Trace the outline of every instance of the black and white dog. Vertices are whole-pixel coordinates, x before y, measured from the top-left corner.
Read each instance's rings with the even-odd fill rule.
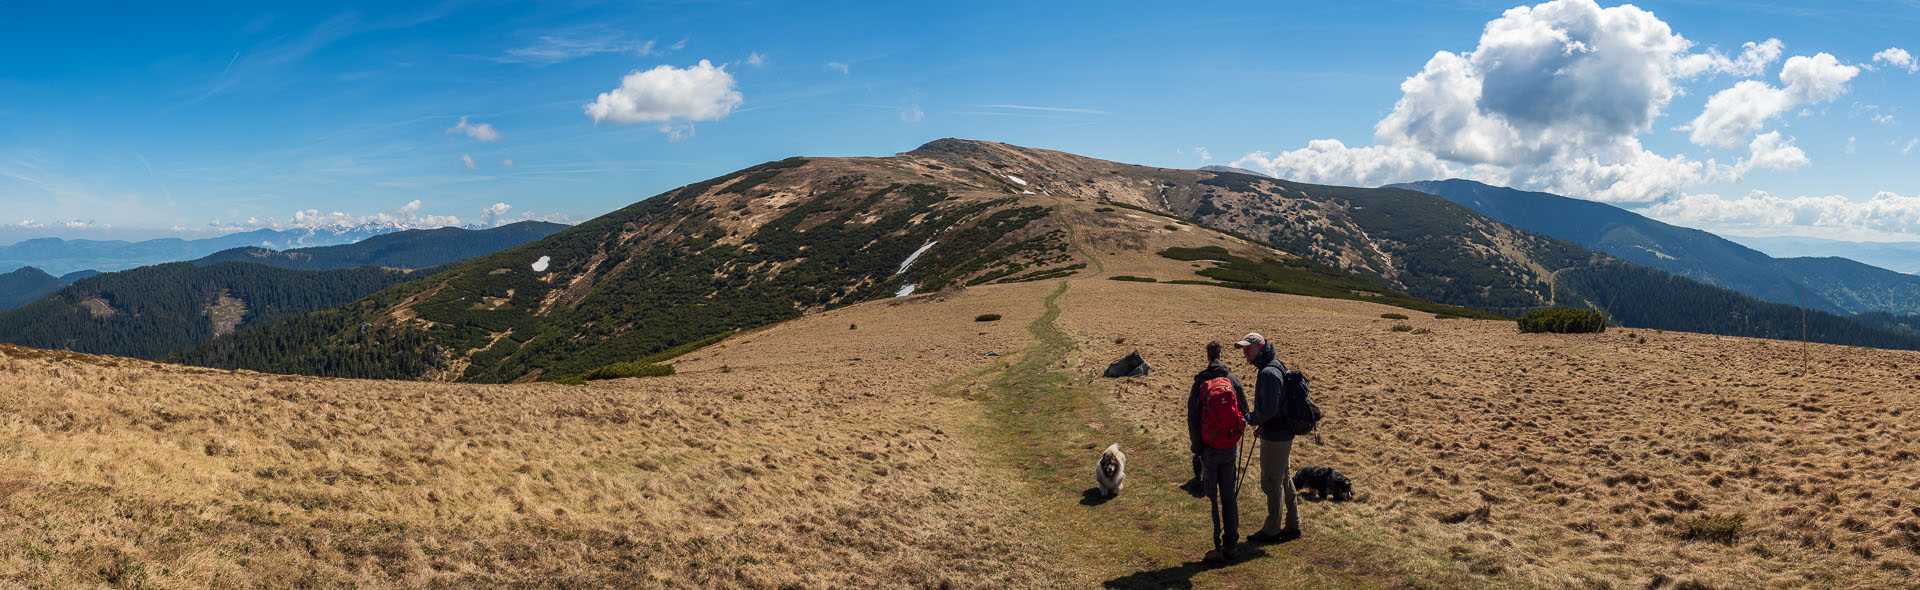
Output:
[[[1099,459],[1096,470],[1096,481],[1099,488],[1106,496],[1111,497],[1117,495],[1122,489],[1125,479],[1125,456],[1119,448],[1116,442],[1104,450]]]
[[[1351,480],[1331,467],[1309,466],[1300,469],[1293,478],[1294,488],[1303,496],[1307,495],[1306,490],[1313,489],[1315,499],[1328,498],[1337,501],[1344,501],[1352,499],[1353,495]]]

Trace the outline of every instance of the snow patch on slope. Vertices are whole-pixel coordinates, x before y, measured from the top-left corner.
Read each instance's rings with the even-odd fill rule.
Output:
[[[927,243],[912,253],[906,260],[902,262],[895,274],[897,275],[905,272],[920,256],[926,252],[936,244],[937,240]]]

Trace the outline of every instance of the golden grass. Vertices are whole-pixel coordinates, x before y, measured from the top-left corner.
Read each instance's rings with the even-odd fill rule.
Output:
[[[1230,342],[1251,330],[1275,340],[1284,360],[1307,373],[1326,418],[1317,433],[1296,441],[1293,466],[1333,465],[1354,479],[1357,502],[1302,502],[1306,534],[1339,537],[1390,556],[1417,586],[1459,575],[1470,586],[1620,588],[1696,583],[1714,587],[1914,587],[1920,558],[1920,364],[1920,354],[1814,344],[1804,365],[1796,343],[1623,329],[1588,335],[1521,335],[1511,322],[1414,318],[1406,323],[1430,334],[1389,333],[1377,326],[1385,306],[1192,286],[1079,281],[1062,322],[1084,345],[1075,367],[1094,375],[1111,359],[1137,348],[1156,371],[1151,377],[1114,380],[1105,392],[1112,404],[1166,446],[1184,445],[1184,391],[1209,339]],[[1743,519],[1729,543],[1687,540],[1689,524],[1724,526],[1700,518]],[[1136,473],[1185,478],[1186,463],[1128,466]],[[1243,508],[1243,518],[1257,524],[1264,510]],[[1244,378],[1252,371],[1237,357],[1230,362]]]
[[[1004,285],[857,305],[742,334],[673,361],[678,375],[567,386],[354,381],[233,373],[0,346],[0,518],[0,586],[236,587],[240,586],[805,588],[862,587],[1304,586],[1523,587],[1913,587],[1920,542],[1920,354],[1815,345],[1803,366],[1795,344],[1625,329],[1590,335],[1520,335],[1511,322],[1379,318],[1392,307],[1194,286],[1107,281],[1105,272],[1184,278],[1188,264],[1116,255],[1070,283],[1054,326],[1071,337],[1071,347],[1041,346],[1029,329],[1058,283]],[[1206,548],[1204,501],[1185,496],[1184,393],[1206,340],[1228,341],[1257,330],[1281,343],[1282,358],[1308,373],[1327,421],[1295,445],[1296,465],[1335,465],[1355,480],[1355,503],[1303,502],[1307,539],[1260,549],[1266,556],[1214,570],[1192,564]],[[1097,506],[1080,505],[1098,449],[1118,439],[1130,456],[1128,492]],[[1122,240],[1131,228],[1081,228],[1084,244],[1099,254],[1150,252],[1199,231]],[[1156,369],[1147,379],[1090,380],[1108,361],[1137,348]],[[1253,488],[1243,493],[1243,534],[1265,516]]]
[[[0,462],[0,578],[32,586],[210,587],[307,586],[942,587],[1033,586],[1053,578],[994,493],[1000,476],[987,470],[976,446],[956,436],[971,401],[919,395],[945,380],[986,367],[1026,341],[1021,324],[1038,314],[1039,296],[1015,287],[942,304],[929,297],[819,315],[742,336],[676,361],[680,375],[570,387],[544,384],[493,386],[317,379],[191,369],[120,359],[0,347]],[[977,324],[971,318],[989,310],[1017,321]]]

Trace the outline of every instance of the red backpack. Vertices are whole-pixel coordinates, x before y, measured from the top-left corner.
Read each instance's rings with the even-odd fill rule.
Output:
[[[1222,449],[1235,447],[1239,442],[1246,426],[1245,417],[1240,410],[1232,382],[1225,377],[1218,377],[1205,382],[1206,389],[1201,414],[1201,435],[1204,442],[1212,448]]]

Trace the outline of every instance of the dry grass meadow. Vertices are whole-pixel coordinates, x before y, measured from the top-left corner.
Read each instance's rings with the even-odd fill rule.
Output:
[[[489,386],[319,379],[191,369],[130,360],[0,347],[0,485],[0,587],[337,587],[350,585],[420,587],[1013,587],[1043,585],[1051,578],[1028,534],[1016,531],[977,446],[959,437],[970,401],[923,395],[944,381],[980,370],[1025,342],[1024,324],[1039,313],[1042,284],[940,302],[936,296],[830,312],[746,335],[680,360],[677,376],[589,384]],[[1005,315],[1001,322],[973,322],[987,311]]]
[[[1106,281],[1113,274],[1185,279],[1192,265],[1144,255],[1191,230],[1164,227],[1156,235],[1085,222],[1076,241],[1096,266],[1070,281],[1004,285],[861,304],[746,333],[674,361],[679,375],[568,386],[537,384],[495,386],[321,379],[195,369],[1,346],[0,353],[0,587],[454,587],[845,588],[1174,587],[1915,588],[1920,548],[1920,354],[1839,347],[1790,343],[1617,329],[1596,335],[1520,335],[1511,323],[1445,319],[1376,305],[1194,286]],[[1182,398],[1206,340],[1230,341],[1250,329],[1276,338],[1286,361],[1308,373],[1327,421],[1295,446],[1296,465],[1334,465],[1355,480],[1353,503],[1303,502],[1306,539],[1253,549],[1248,559],[1220,568],[1195,563],[1206,547],[1206,504],[1188,495]],[[1104,503],[1084,495],[1099,448],[1117,440],[1130,455],[1128,491]],[[1156,371],[1146,379],[1091,379],[1109,360],[1138,348]],[[1243,534],[1262,518],[1258,490],[1246,491]],[[1118,214],[1109,224],[1165,225],[1161,219]]]
[[[1295,441],[1294,465],[1332,465],[1352,477],[1359,498],[1351,503],[1302,502],[1306,530],[1392,555],[1408,580],[1452,580],[1438,585],[1569,588],[1920,588],[1920,354],[1813,344],[1804,363],[1797,343],[1621,329],[1595,335],[1522,335],[1508,322],[1452,320],[1367,304],[1174,285],[1102,284],[1090,281],[1075,285],[1062,324],[1083,343],[1075,366],[1086,373],[1135,348],[1159,371],[1148,377],[1125,379],[1104,389],[1109,403],[1167,447],[1183,442],[1183,388],[1205,360],[1199,344],[1257,330],[1277,341],[1282,358],[1311,377],[1317,402],[1328,415],[1319,433]],[[1158,466],[1161,485],[1188,477],[1184,463]],[[1396,311],[1412,320],[1379,319]],[[1403,322],[1416,332],[1393,332]]]

